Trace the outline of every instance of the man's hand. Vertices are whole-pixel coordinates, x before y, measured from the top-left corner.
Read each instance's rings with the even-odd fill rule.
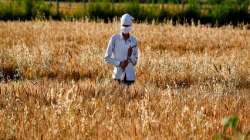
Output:
[[[128,64],[128,60],[123,60],[125,61],[121,61],[120,66],[123,70],[126,68]]]
[[[131,57],[132,53],[132,49],[131,45],[128,49],[128,57]]]

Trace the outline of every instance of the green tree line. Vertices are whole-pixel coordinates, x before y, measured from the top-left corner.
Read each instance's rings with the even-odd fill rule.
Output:
[[[45,0],[49,2],[49,1],[54,2],[131,2],[148,3],[176,3],[174,4],[188,3],[188,0]],[[199,3],[206,4],[221,4],[229,1],[229,0],[195,0]],[[250,1],[248,0],[230,0],[230,1],[235,2],[243,4],[247,1]]]
[[[62,3],[58,1],[58,3],[50,1],[36,0],[11,0],[7,2],[0,2],[0,20],[26,20],[39,19],[70,20],[76,20],[86,18],[93,20],[103,20],[107,22],[112,20],[117,17],[119,17],[124,13],[129,13],[134,16],[136,21],[140,22],[145,21],[151,22],[152,21],[161,22],[171,20],[173,24],[180,23],[182,24],[187,23],[191,24],[192,23],[198,24],[199,23],[204,24],[219,25],[231,24],[236,25],[242,23],[250,23],[249,0],[209,0],[210,4],[203,4],[196,0],[187,0],[187,4],[177,4],[171,5],[176,8],[172,8],[166,4],[160,3],[162,4],[143,4],[138,1],[130,2],[119,3],[109,2],[111,1],[91,2],[85,3],[79,8],[70,13],[64,12],[58,7]]]

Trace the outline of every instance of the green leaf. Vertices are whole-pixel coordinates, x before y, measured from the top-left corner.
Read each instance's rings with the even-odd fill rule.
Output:
[[[233,116],[229,117],[225,117],[222,122],[222,123],[225,128],[229,128],[236,129],[239,121],[239,118],[236,116]]]

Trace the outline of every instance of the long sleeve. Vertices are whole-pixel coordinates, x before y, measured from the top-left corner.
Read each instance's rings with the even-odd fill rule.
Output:
[[[131,63],[134,65],[138,64],[137,63],[138,57],[138,47],[136,43],[136,47],[135,45],[132,49],[132,54],[130,58]]]
[[[109,64],[111,64],[118,67],[120,65],[120,61],[117,60],[113,58],[112,57],[113,50],[115,45],[114,42],[115,42],[113,37],[111,37],[111,39],[109,41],[107,49],[105,54],[104,61]]]

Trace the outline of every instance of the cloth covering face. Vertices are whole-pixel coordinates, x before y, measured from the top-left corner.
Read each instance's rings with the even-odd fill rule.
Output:
[[[132,22],[134,18],[128,14],[124,14],[121,18],[121,32],[126,33],[128,33],[132,31]]]
[[[122,25],[121,30],[122,33],[126,33],[126,34],[131,32],[132,31],[132,27],[123,27]]]

